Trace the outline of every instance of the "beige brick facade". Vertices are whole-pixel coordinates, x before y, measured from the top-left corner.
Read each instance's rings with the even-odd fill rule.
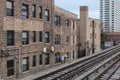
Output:
[[[63,9],[56,6],[54,6],[54,0],[8,0],[9,1],[13,1],[14,5],[13,4],[14,10],[14,16],[6,16],[6,2],[7,0],[0,0],[0,79],[7,80],[15,80],[27,77],[27,76],[35,74],[48,68],[62,64],[66,62],[71,61],[77,59],[79,55],[78,52],[79,49],[85,49],[84,44],[88,41],[90,41],[92,45],[92,39],[90,39],[90,34],[93,28],[89,26],[93,20],[95,23],[95,31],[96,37],[94,41],[94,46],[96,46],[95,52],[99,51],[100,49],[100,42],[99,44],[100,35],[99,20],[88,18],[86,10],[88,8],[83,9],[81,17],[80,22],[77,21],[77,15],[73,13]],[[7,31],[14,31],[14,45],[12,46],[8,46],[7,43]],[[28,5],[28,19],[26,19],[22,18],[22,5]],[[28,42],[30,42],[26,45],[23,45],[22,40],[23,35],[23,31],[27,31],[29,35],[28,38]],[[36,7],[36,16],[34,19],[32,16],[32,9],[33,3]],[[14,75],[8,76],[8,71],[10,66],[14,66],[12,68],[14,71]],[[55,25],[55,16],[59,16],[60,18],[60,25],[58,26]],[[45,43],[46,32],[49,32],[50,36],[49,37],[50,42],[49,43]],[[49,21],[45,20],[45,10],[49,10]],[[23,68],[25,63],[29,63],[28,64],[29,68],[27,71],[23,71]],[[42,6],[42,18],[39,18],[39,7]],[[10,60],[14,60],[14,64],[8,66],[6,62]],[[60,36],[60,43],[57,41],[59,44],[55,44],[55,42],[58,37],[56,38],[56,35]],[[33,31],[37,32],[36,33],[36,40],[37,41],[33,42],[33,35],[34,37]],[[46,58],[49,53],[49,62],[50,63],[46,64]],[[42,41],[39,41],[41,30],[42,32]],[[56,57],[60,57],[60,61],[56,62]],[[40,55],[42,55],[42,62],[40,65]],[[28,62],[24,62],[24,58],[28,58]],[[84,46],[79,48],[79,44],[80,43]],[[36,56],[35,61],[33,61],[33,56]],[[56,56],[56,53],[60,53],[60,55]],[[37,63],[36,64],[33,68],[33,63]],[[6,53],[10,54],[5,56],[2,54],[8,54]]]
[[[76,31],[77,25],[76,26],[77,20],[77,15],[62,9],[58,7],[54,7],[54,0],[9,0],[14,2],[14,16],[6,16],[6,0],[1,0],[0,3],[0,10],[1,8],[0,17],[0,48],[1,52],[0,55],[4,52],[1,51],[7,52],[8,52],[9,56],[7,57],[0,57],[0,75],[3,80],[14,80],[24,78],[27,76],[32,75],[48,68],[51,67],[76,59],[77,54],[77,46],[76,48],[77,40],[77,35]],[[15,36],[14,43],[16,43],[12,46],[7,46],[7,31],[14,31],[14,38]],[[14,75],[10,76],[7,76],[8,71],[7,62],[7,61],[11,60],[14,60]],[[29,44],[25,45],[22,44],[22,32],[24,31],[28,31],[29,33]],[[24,4],[28,5],[28,19],[23,19],[22,16],[22,4]],[[59,15],[61,18],[61,24],[60,28],[57,28],[54,23],[55,15]],[[29,63],[28,61],[29,70],[23,72],[23,60],[24,58],[28,58]],[[55,36],[56,34],[60,34],[61,40],[60,45],[55,45]],[[49,43],[45,43],[44,40],[45,32],[49,32],[50,34],[50,41]],[[59,52],[63,61],[58,62],[60,63],[55,63],[55,58],[56,60],[55,54]],[[32,16],[32,6],[33,4],[36,5],[36,16],[34,19]],[[49,10],[49,21],[45,21],[45,17],[44,17],[46,13],[45,12],[46,9]],[[46,54],[49,54],[50,63],[47,65],[45,63],[46,58]],[[39,6],[42,6],[42,18],[39,18]],[[42,42],[39,42],[39,32],[42,31],[43,35],[42,33],[43,39],[42,37]],[[33,56],[36,56],[36,66],[34,67],[32,67],[33,63]],[[36,33],[36,42],[33,42],[33,31],[37,32]],[[42,55],[42,65],[39,65],[39,57],[41,53]],[[67,18],[70,22],[70,26],[66,26],[66,22]],[[66,42],[66,36],[69,36],[69,42]],[[54,51],[52,52],[51,53],[52,47]],[[75,29],[73,31],[73,25]],[[46,49],[46,52],[44,52],[44,49]],[[74,25],[73,23],[74,20]]]
[[[96,53],[100,51],[101,50],[100,39],[101,41],[100,33],[101,35],[100,21],[96,19],[90,18],[88,16],[88,7],[87,6],[84,6],[80,7],[80,13],[81,11],[80,16],[80,20],[78,20],[78,24],[80,32],[79,30],[78,34],[79,34],[78,42],[81,43],[80,48],[80,54],[81,56],[90,55],[94,53]]]
[[[69,59],[68,60],[68,61],[73,60],[77,58],[77,46],[76,48],[77,40],[77,28],[76,30],[77,26],[76,24],[77,22],[77,15],[63,9],[58,7],[55,7],[55,14],[54,15],[60,16],[60,26],[54,26],[53,30],[54,34],[53,32],[54,36],[55,39],[55,34],[60,34],[61,37],[61,41],[60,45],[54,45],[56,49],[55,52],[61,52],[63,56],[66,55],[67,55]],[[66,20],[69,20],[69,26],[66,25]],[[66,37],[69,36],[69,42],[66,41]],[[73,28],[74,26],[74,30]],[[73,37],[74,35],[74,39]],[[66,54],[67,53],[69,54]]]
[[[50,1],[52,0],[10,0],[14,2],[14,16],[6,16],[6,0],[1,0],[0,3],[0,10],[1,8],[0,15],[0,45],[1,43],[0,48],[1,48],[0,50],[7,50],[8,54],[9,52],[9,57],[0,57],[0,74],[4,80],[15,80],[19,78],[23,78],[29,75],[30,75],[34,74],[54,65],[54,57],[52,60],[52,56],[55,56],[49,51],[45,52],[50,54],[50,64],[46,65],[45,64],[45,54],[42,53],[44,47],[46,47],[47,50],[51,50],[52,42],[53,44],[52,32],[52,28],[53,24],[52,23],[53,19],[54,5],[54,0]],[[15,32],[15,45],[13,46],[7,46],[7,31],[10,30],[11,30]],[[7,61],[9,60],[14,60],[14,75],[8,77],[7,74]],[[24,31],[29,31],[29,44],[27,45],[22,45],[22,32]],[[29,18],[27,19],[23,19],[22,16],[22,4],[27,4],[28,6],[28,11]],[[23,58],[28,57],[29,61],[29,70],[25,72],[22,71],[23,65],[22,67],[23,59]],[[45,34],[44,34],[46,31],[50,33],[50,43],[44,43],[44,38]],[[35,4],[36,6],[36,16],[34,19],[32,16],[32,5]],[[45,11],[45,9],[49,10],[49,21],[45,21],[44,17]],[[39,42],[39,31],[42,31],[43,33],[43,38],[42,42]],[[33,56],[36,56],[36,66],[34,67],[32,67],[32,62]],[[36,42],[34,42],[32,41],[33,35],[32,31],[36,31]],[[39,6],[42,6],[42,18],[39,18]],[[41,53],[43,57],[42,58],[43,61],[41,62],[44,64],[40,65],[39,64],[39,56]]]

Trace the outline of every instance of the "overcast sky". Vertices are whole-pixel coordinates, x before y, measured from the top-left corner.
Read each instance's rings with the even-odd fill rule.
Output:
[[[89,17],[94,18],[100,19],[99,18],[99,5],[100,7],[99,3],[100,4],[99,0],[55,0],[55,5],[67,10],[79,15],[79,6],[88,6],[89,8]]]

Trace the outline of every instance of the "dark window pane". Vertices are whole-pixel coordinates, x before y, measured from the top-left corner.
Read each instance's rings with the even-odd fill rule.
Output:
[[[73,21],[73,31],[75,28],[75,21]]]
[[[33,31],[33,42],[36,42],[36,33],[37,32]]]
[[[14,69],[11,69],[7,70],[7,76],[11,76],[14,75]]]
[[[14,44],[14,31],[7,31],[7,46],[13,46]]]
[[[60,53],[56,53],[55,56],[55,63],[57,63],[61,62],[61,57]]]
[[[39,34],[39,41],[42,42],[42,31],[40,31]]]
[[[14,60],[8,60],[7,63],[7,76],[11,76],[14,75]]]
[[[50,32],[45,32],[45,43],[49,43],[49,37],[50,39],[49,33]]]
[[[66,25],[69,26],[70,24],[70,22],[67,18],[66,23]]]
[[[36,65],[36,56],[33,56],[32,65],[34,68]]]
[[[39,57],[39,65],[42,65],[42,54],[40,54]]]
[[[42,6],[40,6],[39,9],[39,18],[42,18]]]
[[[50,62],[49,63],[50,60],[50,55],[48,54],[46,54],[45,63],[47,66]]]

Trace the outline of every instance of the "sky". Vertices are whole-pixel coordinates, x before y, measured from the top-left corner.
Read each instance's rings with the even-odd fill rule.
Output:
[[[99,1],[101,0],[55,0],[55,5],[64,9],[72,12],[76,14],[79,15],[79,7],[82,6],[88,6],[89,8],[89,17],[94,18],[100,19],[99,18],[99,11],[100,13],[99,9],[100,11],[99,7],[100,9],[99,5],[100,7],[100,2]],[[80,16],[78,16],[78,17],[79,17]]]

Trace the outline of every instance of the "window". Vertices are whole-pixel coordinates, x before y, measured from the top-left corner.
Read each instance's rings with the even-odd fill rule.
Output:
[[[49,10],[45,10],[45,20],[48,21],[49,21]]]
[[[13,16],[14,15],[13,10],[13,1],[11,1],[7,0],[6,5],[6,12],[7,16]]]
[[[73,46],[75,42],[75,36],[73,36]]]
[[[7,76],[11,76],[14,75],[14,66],[15,68],[14,64],[14,60],[8,60],[7,63]]]
[[[45,43],[49,43],[49,32],[45,32]]]
[[[36,5],[33,5],[32,8],[32,17],[34,17],[35,19],[36,15]]]
[[[40,31],[39,34],[39,41],[42,42],[42,31]]]
[[[45,60],[45,64],[47,65],[51,62],[49,61],[50,59],[50,55],[48,54],[46,54]]]
[[[75,52],[73,50],[73,60],[75,57]]]
[[[22,7],[22,17],[26,19],[28,18],[28,5],[23,4]]]
[[[69,36],[66,36],[66,42],[69,42]]]
[[[57,16],[56,14],[55,19],[55,25],[60,27],[60,16]]]
[[[70,24],[70,22],[67,18],[66,23],[66,25],[69,26]]]
[[[75,21],[73,21],[73,30],[75,30]]]
[[[29,32],[27,31],[23,31],[22,36],[22,43],[23,45],[28,44],[29,44]]]
[[[14,44],[14,31],[7,31],[7,46],[13,46]]]
[[[36,56],[33,56],[32,65],[34,68],[36,65]]]
[[[39,57],[39,65],[42,65],[42,54],[40,54]]]
[[[55,63],[57,63],[61,62],[61,57],[60,53],[56,53],[55,56]]]
[[[61,35],[57,34],[55,36],[55,44],[58,45],[60,44],[60,36]]]
[[[30,70],[29,69],[29,58],[27,57],[25,58],[23,58],[22,66],[24,66],[22,68],[23,72]]]
[[[67,58],[69,58],[69,52],[66,52]]]
[[[36,33],[37,32],[33,31],[33,42],[36,42]]]
[[[40,6],[39,9],[39,18],[42,18],[42,6]]]

